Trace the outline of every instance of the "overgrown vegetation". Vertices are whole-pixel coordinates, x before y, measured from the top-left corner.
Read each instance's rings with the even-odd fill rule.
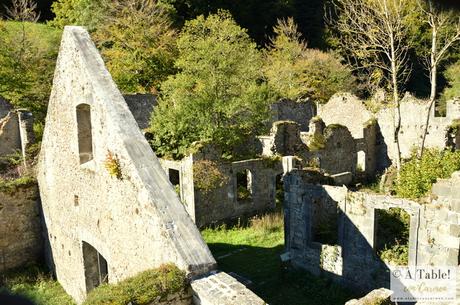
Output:
[[[193,172],[194,186],[201,191],[206,194],[215,189],[221,187],[227,183],[229,179],[221,171],[217,162],[209,160],[200,160],[193,163]]]
[[[408,265],[408,247],[409,235],[410,217],[407,212],[400,208],[391,208],[388,210],[376,210],[377,224],[377,236],[376,234],[377,244],[376,249],[377,253],[382,260],[393,265]]]
[[[135,0],[118,0],[114,1],[98,0],[104,2],[104,19],[95,30],[93,37],[104,59],[108,69],[121,91],[125,93],[143,93],[148,92],[155,93],[159,90],[161,82],[175,72],[174,63],[177,55],[176,44],[176,31],[173,27],[167,11],[155,1]],[[92,2],[84,0],[79,2]]]
[[[55,63],[59,46],[61,31],[55,29],[45,25],[31,22],[7,21],[0,19],[0,94],[17,108],[26,108],[33,112],[35,119],[38,123],[42,123],[46,114],[47,106],[52,84]]]
[[[353,297],[349,292],[325,279],[315,277],[304,271],[298,271],[287,269],[280,263],[279,256],[284,250],[283,218],[282,214],[278,213],[256,217],[249,221],[247,226],[238,225],[231,227],[223,226],[213,229],[208,228],[202,231],[203,236],[219,264],[219,268],[226,272],[233,272],[248,279],[254,283],[248,287],[268,303],[274,305],[321,305],[325,304],[332,305],[341,305]]]
[[[5,291],[9,293],[23,296],[31,300],[37,305],[76,305],[72,299],[64,290],[58,282],[51,277],[44,267],[38,266],[32,266],[21,270],[12,271],[5,274],[0,275],[0,291]]]
[[[151,126],[153,136],[152,145],[159,155],[176,158],[180,158],[187,154],[195,141],[210,141],[221,149],[225,155],[233,155],[233,149],[250,137],[261,133],[265,127],[264,122],[269,118],[270,90],[262,81],[262,58],[254,42],[250,39],[245,30],[238,26],[228,12],[220,11],[216,14],[207,17],[201,16],[186,23],[177,41],[179,55],[175,66],[181,71],[163,83],[158,107],[156,107]]]
[[[291,17],[286,20],[279,20],[277,25],[274,28],[275,35],[272,39],[265,57],[264,73],[268,80],[269,85],[273,87],[280,96],[292,99],[296,99],[303,96],[309,96],[315,101],[322,103],[327,102],[332,95],[339,91],[354,91],[354,82],[351,70],[341,63],[340,58],[333,54],[314,49],[308,49],[306,42],[301,40],[301,35]]]
[[[460,60],[448,67],[444,73],[444,77],[447,79],[448,83],[448,87],[446,87],[442,94],[441,100],[446,101],[451,99],[460,97]]]
[[[3,156],[0,156],[0,192],[2,192],[10,194],[15,192],[18,188],[30,186],[36,184],[36,180],[30,168],[32,165],[33,160],[26,160],[27,166],[24,162],[24,160],[20,152],[15,153]]]
[[[83,305],[125,305],[129,304],[144,305],[151,304],[160,300],[165,300],[168,296],[179,292],[185,289],[187,284],[186,281],[185,273],[173,265],[169,264],[163,265],[156,269],[149,270],[142,272],[135,276],[127,279],[116,284],[104,284],[91,291]]]
[[[453,152],[448,150],[443,151],[434,149],[428,149],[420,160],[414,154],[411,159],[410,159],[404,163],[401,169],[399,179],[396,180],[395,190],[397,195],[406,198],[416,199],[427,195],[430,191],[433,184],[440,178],[449,178],[454,171],[460,170],[460,152],[458,151]]]

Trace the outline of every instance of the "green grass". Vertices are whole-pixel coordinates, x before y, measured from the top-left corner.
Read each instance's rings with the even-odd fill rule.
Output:
[[[68,295],[57,281],[53,280],[44,267],[33,266],[21,270],[9,272],[5,275],[0,276],[0,291],[6,291],[12,294],[21,295],[33,301],[37,305],[75,305],[75,304],[71,297]]]
[[[233,272],[252,281],[253,285],[249,288],[271,305],[314,305],[318,304],[341,305],[354,296],[345,290],[325,279],[315,277],[303,270],[292,270],[282,266],[279,255],[283,253],[284,245],[284,232],[281,214],[257,218],[246,227],[234,227],[228,228],[224,226],[214,229],[204,229],[202,234],[218,263],[220,269],[226,272]]]
[[[163,265],[158,268],[144,271],[130,278],[124,280],[116,284],[108,284],[102,285],[91,291],[83,305],[129,305],[127,304],[143,305],[156,304],[155,300],[166,300],[168,296],[179,292],[185,290],[188,285],[186,279],[185,272],[180,270],[175,266],[170,264],[168,265]]]

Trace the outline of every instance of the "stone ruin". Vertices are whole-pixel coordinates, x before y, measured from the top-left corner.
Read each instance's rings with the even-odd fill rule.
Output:
[[[25,160],[27,148],[34,143],[33,120],[31,112],[22,109],[14,110],[12,106],[7,101],[0,97],[0,157],[2,157],[19,152]]]
[[[422,205],[417,202],[384,195],[350,191],[345,186],[341,187],[319,184],[317,179],[313,179],[303,171],[292,171],[284,178],[285,188],[285,198],[284,202],[286,253],[292,264],[317,275],[322,275],[357,291],[367,292],[375,288],[384,287],[389,289],[389,265],[377,256],[376,249],[379,242],[378,225],[377,225],[379,210],[387,210],[397,208],[405,210],[410,216],[408,247],[408,266],[421,266],[434,265],[458,267],[460,262],[460,172],[454,173],[450,179],[440,179],[433,187],[431,203]],[[320,234],[321,230],[320,226],[325,223],[332,224],[333,237],[326,239]]]
[[[173,263],[186,272],[192,283],[194,304],[228,304],[228,300],[244,304],[265,304],[256,295],[225,273],[214,272],[216,263],[198,230],[184,208],[156,157],[145,139],[125,101],[113,81],[87,32],[82,27],[66,27],[64,31],[49,105],[39,162],[38,179],[42,203],[48,262],[65,290],[80,304],[89,292],[102,283],[115,283],[146,269],[156,267],[164,263]]]

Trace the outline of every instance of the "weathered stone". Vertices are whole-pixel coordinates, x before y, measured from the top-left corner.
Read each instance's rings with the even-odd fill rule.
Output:
[[[207,277],[194,280],[191,284],[193,292],[194,305],[236,305],[234,304],[243,305],[266,305],[264,301],[238,281],[229,275],[223,272],[219,272],[208,275]]]
[[[20,186],[13,192],[0,192],[0,273],[18,267],[38,261],[42,258],[43,252],[43,240],[41,232],[42,231],[40,215],[40,209],[38,189],[36,184],[29,186]]]
[[[66,291],[79,302],[83,301],[87,292],[99,283],[94,270],[107,277],[109,283],[117,282],[146,269],[170,262],[175,264],[190,275],[205,274],[215,267],[215,261],[197,229],[182,205],[153,152],[141,132],[125,101],[115,85],[87,32],[79,27],[66,27],[63,36],[48,111],[40,156],[38,178],[52,263],[58,279]]]

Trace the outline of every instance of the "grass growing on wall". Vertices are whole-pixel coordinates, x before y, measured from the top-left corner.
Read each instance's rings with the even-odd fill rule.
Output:
[[[135,276],[122,281],[116,284],[108,284],[102,285],[91,291],[83,305],[126,305],[130,304],[141,305],[155,304],[159,300],[165,300],[169,295],[177,293],[185,289],[187,284],[186,281],[185,273],[173,265],[169,264],[163,265],[158,268],[145,271],[140,273]]]
[[[280,213],[257,217],[251,220],[248,226],[239,226],[229,227],[223,226],[213,229],[208,228],[201,232],[217,261],[220,269],[226,272],[233,272],[248,279],[254,283],[249,288],[271,305],[325,305],[343,304],[353,297],[350,293],[325,279],[315,277],[304,271],[287,270],[281,263],[280,256],[284,251],[284,230],[283,217]]]
[[[0,277],[0,292],[5,291],[9,293],[23,296],[34,302],[35,305],[76,305],[72,299],[64,290],[61,285],[48,274],[45,268],[38,266],[33,266],[24,269],[10,272],[1,276]]]

